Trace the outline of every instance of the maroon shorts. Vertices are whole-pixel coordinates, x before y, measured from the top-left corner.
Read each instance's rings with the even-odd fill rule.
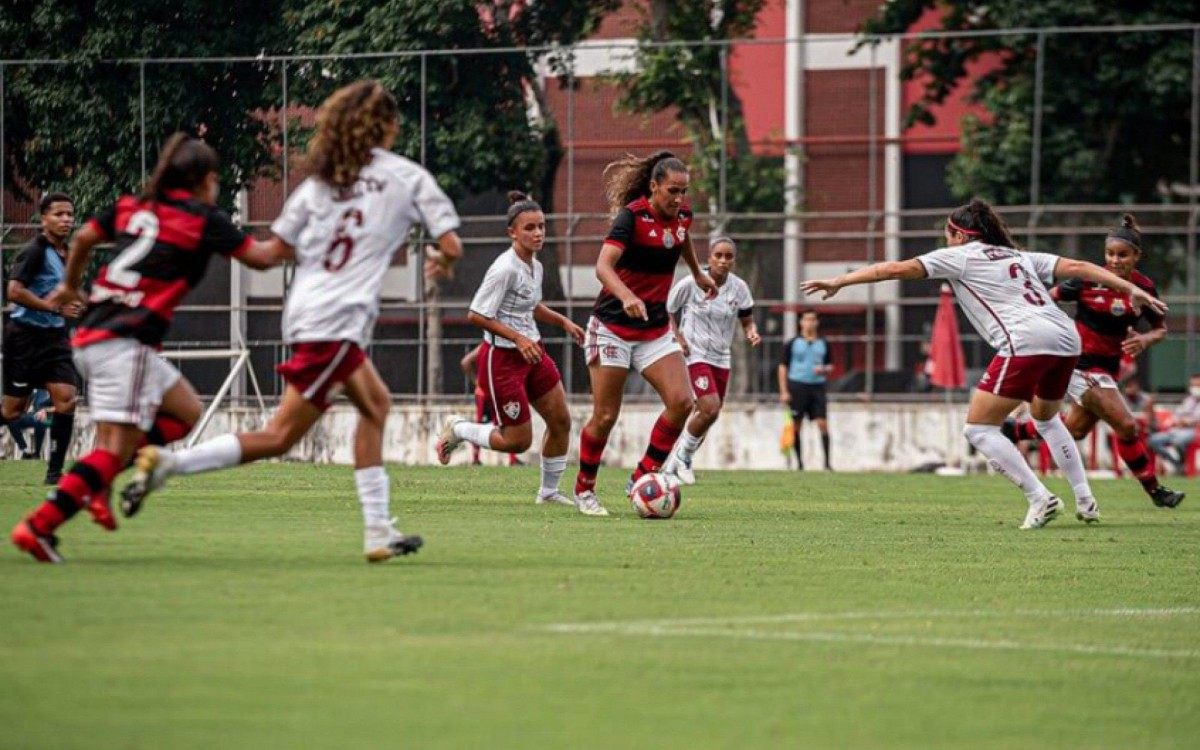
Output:
[[[723,403],[731,369],[718,367],[704,362],[698,362],[687,365],[693,390],[696,398],[715,394]]]
[[[366,356],[356,343],[349,341],[321,341],[317,342],[303,342],[292,344],[292,357],[276,368],[287,383],[301,393],[304,398],[321,411],[329,409],[331,396],[336,394],[344,383],[366,360]]]
[[[497,348],[486,342],[481,347],[478,362],[478,384],[484,392],[486,407],[498,426],[525,424],[531,420],[530,401],[534,401],[547,393],[562,381],[556,365],[543,346],[539,344],[542,354],[538,364],[529,364],[516,348]]]
[[[1004,357],[996,355],[977,385],[979,390],[1004,397],[1030,401],[1035,397],[1045,400],[1062,400],[1066,394],[1078,356],[1034,355]]]

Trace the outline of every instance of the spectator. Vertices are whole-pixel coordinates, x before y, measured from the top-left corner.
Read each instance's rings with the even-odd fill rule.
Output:
[[[44,389],[34,389],[29,409],[17,419],[7,422],[6,426],[19,452],[21,460],[34,460],[41,456],[45,437],[50,421],[50,414],[52,403],[49,395]],[[24,432],[28,429],[33,429],[33,442],[32,449],[26,441]]]
[[[1158,455],[1173,465],[1177,472],[1182,472],[1187,450],[1197,438],[1197,427],[1200,423],[1200,372],[1191,376],[1189,382],[1188,395],[1174,414],[1175,423],[1172,428],[1153,434],[1148,441],[1150,448]]]

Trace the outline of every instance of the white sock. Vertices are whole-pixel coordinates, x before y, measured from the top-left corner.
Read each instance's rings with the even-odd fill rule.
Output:
[[[1076,443],[1060,418],[1056,416],[1047,421],[1033,420],[1035,427],[1048,446],[1056,464],[1065,474],[1071,486],[1076,499],[1089,499],[1093,497],[1086,475],[1085,468]]]
[[[241,463],[242,451],[236,435],[227,434],[173,454],[175,461],[171,473],[186,475],[234,467]]]
[[[1031,504],[1041,500],[1050,494],[1048,490],[1039,480],[1015,446],[1002,434],[1000,427],[990,425],[968,424],[964,430],[965,437],[988,459],[990,464],[996,471],[1019,487]]]
[[[559,484],[567,464],[567,455],[553,457],[543,456],[541,460],[541,485],[539,493],[539,497],[547,497],[559,491]]]
[[[385,523],[390,520],[389,503],[389,492],[390,486],[389,479],[383,466],[373,466],[368,468],[356,469],[354,473],[356,486],[362,509],[364,524]]]
[[[460,422],[454,425],[453,431],[455,436],[482,448],[491,449],[490,440],[490,436],[495,429],[494,425],[487,423]]]
[[[690,461],[694,454],[701,444],[703,440],[703,436],[698,437],[691,434],[689,429],[685,427],[681,436],[678,448],[678,454],[681,460],[685,461]]]

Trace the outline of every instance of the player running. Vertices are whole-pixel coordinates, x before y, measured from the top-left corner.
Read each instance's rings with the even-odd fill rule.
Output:
[[[460,222],[452,204],[425,168],[390,152],[399,131],[396,99],[376,80],[363,80],[337,90],[321,105],[307,158],[314,173],[289,198],[271,230],[295,249],[296,273],[283,314],[283,336],[292,348],[292,357],[278,368],[287,384],[280,406],[264,430],[225,435],[177,453],[147,448],[138,454],[136,475],[123,492],[122,509],[128,516],[136,513],[145,497],[172,475],[201,473],[283,455],[317,423],[335,393],[343,389],[360,414],[355,437],[355,480],[364,519],[364,554],[371,563],[414,552],[422,545],[421,537],[399,533],[389,515],[389,480],[382,463],[382,437],[391,399],[387,388],[364,352],[378,314],[381,286],[394,254],[405,243],[412,224],[422,223],[441,249],[426,259],[426,274],[433,278],[445,273],[461,254],[461,243],[455,231]]]
[[[532,443],[531,405],[547,425],[541,448],[541,486],[534,501],[539,504],[552,503],[575,506],[575,502],[559,491],[559,483],[566,466],[571,420],[559,370],[543,345],[537,323],[559,326],[580,345],[585,334],[580,326],[541,303],[543,268],[535,256],[544,246],[546,225],[541,206],[520,192],[509,193],[508,232],[513,245],[492,263],[470,305],[468,321],[484,330],[484,340],[478,358],[478,381],[495,423],[475,422],[452,416],[446,422],[436,446],[439,462],[447,465],[453,452],[465,442],[482,448],[511,453],[525,452]]]
[[[692,466],[693,457],[708,431],[718,418],[724,401],[730,373],[732,340],[739,325],[751,346],[757,346],[762,342],[752,316],[754,301],[748,285],[732,271],[736,261],[737,245],[730,237],[720,237],[711,243],[706,270],[719,289],[716,297],[709,297],[690,276],[681,279],[671,290],[667,305],[673,331],[686,359],[689,376],[696,399],[695,410],[687,423],[675,449],[661,471],[676,476],[683,484],[692,485],[696,482]]]
[[[1164,316],[1148,306],[1136,312],[1129,298],[1102,285],[1071,279],[1050,290],[1055,300],[1076,302],[1076,326],[1082,342],[1082,352],[1071,378],[1068,394],[1071,404],[1065,418],[1066,427],[1077,441],[1083,439],[1103,420],[1117,436],[1117,452],[1157,507],[1175,507],[1183,501],[1186,493],[1170,490],[1159,483],[1153,458],[1139,424],[1120,392],[1118,378],[1122,356],[1135,357],[1165,338],[1167,331]],[[1135,269],[1142,256],[1143,240],[1134,216],[1122,214],[1120,224],[1108,234],[1105,244],[1105,267],[1118,276],[1129,281],[1150,295],[1158,296],[1154,282]],[[1006,433],[1013,441],[1035,439],[1037,435],[1031,420],[1005,424]],[[1136,327],[1144,319],[1150,328],[1146,333],[1138,333]]]
[[[626,489],[644,474],[659,470],[681,433],[694,403],[686,363],[671,329],[666,305],[678,261],[682,255],[698,288],[711,297],[719,291],[711,277],[699,267],[689,232],[693,216],[686,199],[690,178],[686,165],[666,150],[641,159],[630,156],[605,166],[606,193],[615,218],[596,265],[596,275],[603,285],[588,323],[585,346],[593,397],[593,412],[580,433],[580,466],[575,485],[576,505],[592,515],[608,515],[593,491],[603,451],[620,411],[628,371],[635,368],[660,396],[665,408],[652,429],[649,444]]]
[[[1019,250],[1004,223],[986,202],[976,199],[951,213],[945,229],[946,247],[909,260],[878,263],[832,279],[803,282],[807,294],[822,293],[827,300],[845,286],[897,279],[947,279],[973,326],[998,352],[979,382],[969,404],[965,437],[988,459],[993,468],[1022,489],[1030,505],[1021,529],[1041,528],[1061,511],[1061,501],[1040,482],[1014,445],[1000,431],[1005,417],[1022,402],[1029,402],[1036,429],[1067,476],[1075,496],[1077,517],[1088,523],[1100,518],[1075,441],[1058,415],[1080,351],[1080,338],[1070,320],[1053,302],[1046,286],[1057,278],[1072,278],[1100,284],[1126,295],[1135,311],[1146,307],[1162,315],[1167,306],[1137,285],[1093,264],[1044,253],[1029,253]]]
[[[86,224],[71,241],[63,282],[50,298],[54,305],[67,306],[82,303],[81,284],[92,249],[101,242],[114,241],[114,257],[100,272],[93,286],[88,310],[73,337],[74,362],[87,381],[89,404],[96,431],[94,448],[65,474],[45,502],[12,530],[12,542],[41,562],[62,563],[55,530],[86,506],[97,524],[111,531],[117,528],[109,503],[109,490],[114,479],[128,464],[138,446],[148,443],[162,445],[186,437],[203,410],[192,385],[158,352],[179,302],[202,280],[212,254],[231,257],[254,269],[268,268],[290,254],[290,248],[277,238],[258,243],[234,226],[227,215],[215,207],[219,186],[217,154],[206,143],[179,132],[165,142],[157,163],[141,195],[124,197]]]

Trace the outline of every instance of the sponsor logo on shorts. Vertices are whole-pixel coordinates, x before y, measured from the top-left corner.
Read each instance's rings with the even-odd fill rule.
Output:
[[[697,389],[703,391],[707,390],[709,386],[709,378],[706,376],[698,376],[694,382]]]
[[[515,401],[510,401],[505,403],[502,408],[505,414],[511,419],[515,419],[519,416],[521,409],[520,403]]]
[[[619,350],[617,346],[613,344],[606,344],[603,349],[603,357],[611,359],[618,358],[619,354]]]

